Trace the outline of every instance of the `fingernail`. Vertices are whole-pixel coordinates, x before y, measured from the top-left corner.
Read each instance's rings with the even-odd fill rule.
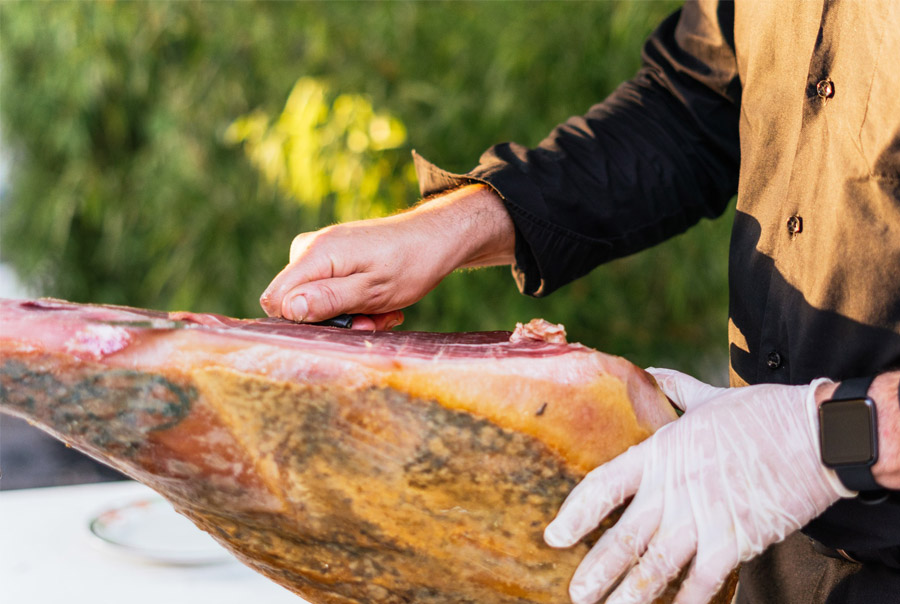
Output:
[[[305,319],[308,313],[308,305],[305,297],[301,295],[298,295],[290,300],[289,307],[291,315],[290,319],[297,322],[302,321]]]
[[[385,330],[389,330],[401,324],[401,321],[397,319],[393,319],[395,320],[388,321],[385,326]]]

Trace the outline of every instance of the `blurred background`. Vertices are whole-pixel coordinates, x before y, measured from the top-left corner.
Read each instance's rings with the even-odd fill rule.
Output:
[[[337,222],[388,214],[418,201],[410,149],[451,171],[468,171],[488,145],[509,140],[535,146],[558,122],[586,110],[638,70],[642,41],[679,1],[464,2],[95,2],[5,2],[0,5],[0,279],[3,296],[54,296],[76,301],[219,313],[240,317],[262,316],[257,297],[286,261],[295,234]],[[727,382],[727,248],[732,212],[656,248],[605,266],[543,300],[520,296],[506,267],[458,272],[408,312],[402,329],[453,331],[510,329],[537,315],[566,325],[570,339],[645,365],[675,367],[722,386]],[[0,489],[108,478],[59,450],[63,448],[6,416],[0,420]]]

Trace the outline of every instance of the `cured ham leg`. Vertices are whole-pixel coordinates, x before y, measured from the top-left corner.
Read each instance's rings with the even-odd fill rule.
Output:
[[[612,458],[676,416],[650,376],[626,361],[565,340],[539,320],[515,331],[460,334],[362,332],[295,324],[275,319],[251,320],[40,300],[0,302],[0,410],[25,418],[60,439],[154,488],[248,565],[314,603],[458,603],[567,602],[567,583],[589,545],[556,551],[543,544],[542,531],[572,487],[589,469]]]

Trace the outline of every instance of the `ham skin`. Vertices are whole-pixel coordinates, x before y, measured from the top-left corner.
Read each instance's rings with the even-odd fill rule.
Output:
[[[566,602],[569,578],[591,543],[612,519],[582,544],[567,550],[554,550],[544,545],[541,533],[573,486],[592,468],[605,462],[677,417],[651,376],[626,360],[561,340],[554,326],[543,340],[541,321],[511,342],[509,332],[454,333],[364,332],[298,324],[276,319],[239,320],[211,314],[171,313],[43,299],[34,301],[0,300],[0,410],[26,419],[74,447],[152,487],[249,566],[314,603],[487,603]],[[674,585],[659,601],[671,601]]]

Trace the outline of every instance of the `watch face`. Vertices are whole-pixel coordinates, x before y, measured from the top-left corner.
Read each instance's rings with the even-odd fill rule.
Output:
[[[875,410],[871,399],[827,400],[819,408],[821,444],[823,462],[828,466],[853,465],[865,465],[875,461],[875,429],[874,416]]]

